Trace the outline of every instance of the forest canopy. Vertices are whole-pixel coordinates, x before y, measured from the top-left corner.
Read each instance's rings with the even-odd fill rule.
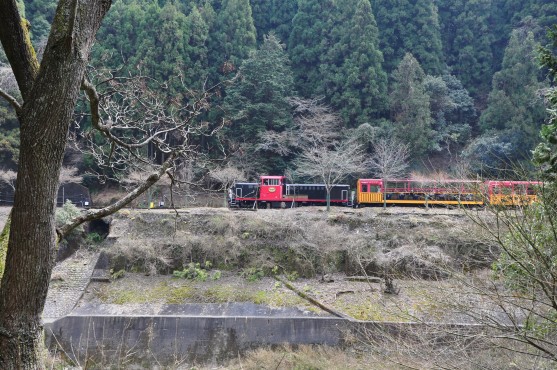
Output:
[[[419,171],[443,170],[449,172],[457,163],[466,162],[472,171],[485,176],[501,176],[501,170],[516,162],[529,163],[532,150],[540,140],[540,129],[547,119],[544,93],[551,85],[537,59],[538,49],[547,43],[546,29],[557,22],[557,2],[546,0],[508,1],[504,0],[403,0],[183,0],[179,1],[115,0],[99,31],[91,62],[92,67],[110,68],[119,76],[145,76],[165,86],[161,93],[168,102],[186,104],[197,91],[216,86],[210,109],[201,119],[215,125],[226,122],[221,134],[199,145],[209,157],[226,154],[227,163],[252,177],[258,174],[282,174],[292,168],[299,153],[295,126],[300,114],[291,99],[315,99],[335,112],[341,119],[340,135],[347,141],[365,131],[372,142],[392,136],[412,148],[412,169]],[[56,2],[52,0],[37,0],[19,8],[30,25],[32,40],[40,56],[49,33]],[[0,100],[0,156],[5,170],[16,169],[19,150],[15,113],[6,102]],[[0,84],[5,87],[10,84],[5,56],[0,51]],[[77,164],[84,171],[89,164],[84,156]]]

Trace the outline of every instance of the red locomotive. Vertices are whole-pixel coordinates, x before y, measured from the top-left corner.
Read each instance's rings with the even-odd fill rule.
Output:
[[[293,207],[307,205],[325,205],[327,201],[327,190],[325,184],[289,184],[284,176],[261,176],[259,183],[252,183],[236,182],[229,191],[229,206],[245,207],[276,208]],[[345,184],[337,184],[332,187],[330,191],[330,201],[332,205],[351,205],[349,200],[350,186]]]

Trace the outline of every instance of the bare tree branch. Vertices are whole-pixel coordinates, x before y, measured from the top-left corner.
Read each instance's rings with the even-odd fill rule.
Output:
[[[371,157],[369,164],[372,173],[383,179],[392,179],[404,176],[408,168],[408,161],[410,152],[408,145],[400,142],[393,138],[379,139],[374,146],[374,153]]]
[[[91,210],[80,216],[74,219],[69,223],[57,229],[57,233],[60,239],[64,238],[68,233],[76,227],[86,222],[104,217],[113,213],[127,205],[142,194],[154,184],[171,169],[175,159],[177,158],[177,154],[173,153],[169,157],[158,170],[159,171],[154,172],[143,182],[121,199],[114,203],[104,208],[97,210]]]
[[[0,180],[12,188],[12,190],[15,190],[15,181],[17,177],[17,172],[10,170],[0,170]]]
[[[18,101],[17,97],[13,95],[18,95],[17,81],[16,80],[12,70],[10,67],[0,64],[0,96],[7,100],[9,104],[13,107],[18,115],[20,114],[21,110],[21,105]]]
[[[20,114],[22,108],[17,99],[9,94],[1,88],[0,89],[0,96],[2,96],[15,110],[18,115]]]
[[[308,148],[301,154],[297,163],[296,173],[301,176],[312,178],[324,183],[327,193],[327,209],[330,205],[330,201],[329,196],[331,189],[345,179],[348,175],[360,173],[366,170],[365,156],[361,146],[350,142],[343,142],[330,145],[313,146]]]

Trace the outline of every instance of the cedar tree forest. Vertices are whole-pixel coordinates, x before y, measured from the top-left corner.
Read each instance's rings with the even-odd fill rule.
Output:
[[[196,118],[220,129],[211,137],[199,139],[197,150],[218,161],[212,168],[225,165],[237,169],[247,180],[261,174],[285,174],[294,168],[304,146],[299,121],[304,112],[300,104],[311,102],[328,108],[336,117],[335,124],[329,127],[346,140],[358,141],[371,156],[376,142],[383,138],[394,138],[410,147],[412,162],[409,170],[425,173],[444,171],[454,175],[464,162],[469,172],[491,178],[512,177],[504,170],[519,163],[528,170],[532,150],[540,140],[539,130],[547,120],[545,93],[551,85],[545,69],[539,66],[539,48],[548,44],[547,31],[557,20],[557,2],[546,0],[416,0],[176,0],[116,0],[102,23],[90,60],[89,75],[109,72],[111,76],[148,78],[147,85],[169,104],[186,105],[198,91],[211,91],[210,107]],[[57,1],[36,0],[20,4],[20,12],[30,26],[31,38],[40,60],[49,32]],[[0,160],[4,171],[17,169],[19,150],[19,130],[15,112],[6,101],[0,100]],[[77,167],[81,173],[103,173],[90,152],[71,152],[65,156],[65,165]],[[86,104],[78,105],[73,132],[78,144],[90,128]],[[0,81],[9,87],[7,58],[0,52]],[[191,178],[206,173],[211,167],[196,168],[194,164],[187,167]],[[100,188],[98,176],[85,176],[85,185]],[[372,170],[359,175],[373,176]]]

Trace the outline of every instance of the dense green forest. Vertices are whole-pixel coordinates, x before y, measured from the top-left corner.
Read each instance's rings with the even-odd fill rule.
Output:
[[[540,140],[539,132],[547,117],[543,92],[551,85],[537,59],[539,47],[548,43],[546,33],[548,27],[557,23],[557,2],[547,0],[229,0],[115,0],[98,34],[91,61],[92,67],[113,69],[120,76],[144,75],[166,85],[160,93],[170,102],[187,102],[195,91],[214,87],[210,110],[199,118],[216,127],[222,121],[224,126],[215,137],[199,139],[199,148],[212,157],[225,160],[249,177],[259,174],[281,174],[291,169],[305,144],[299,137],[308,134],[299,126],[304,113],[300,102],[325,105],[338,115],[340,124],[333,126],[335,140],[355,140],[363,143],[372,156],[374,140],[393,136],[412,149],[412,170],[424,172],[435,170],[451,171],[460,163],[467,163],[472,171],[491,177],[504,176],[500,171],[513,163],[529,163],[530,152]],[[16,168],[18,153],[18,130],[14,113],[5,101],[0,103],[0,159],[7,170]],[[39,54],[48,35],[55,5],[54,0],[37,0],[20,9],[31,26],[32,40]],[[93,163],[86,156],[76,162],[82,170]],[[0,54],[0,68],[5,69],[5,58]]]

